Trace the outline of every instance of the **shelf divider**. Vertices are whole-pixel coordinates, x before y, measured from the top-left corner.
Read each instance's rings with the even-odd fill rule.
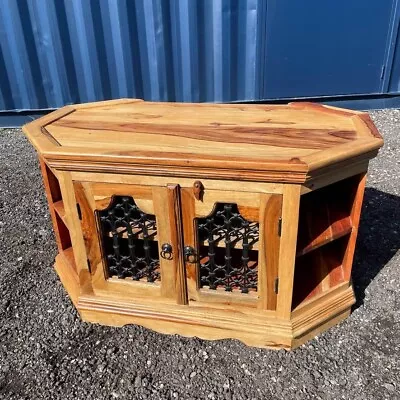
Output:
[[[62,200],[60,200],[52,204],[55,210],[58,215],[62,220],[67,227],[68,227],[66,219],[66,215],[64,205]]]
[[[314,221],[314,225],[309,225],[309,234],[307,235],[301,233],[302,236],[299,235],[299,240],[297,253],[297,257],[302,256],[327,244],[351,233],[353,228],[350,216],[344,216],[341,218],[339,218],[325,228],[321,227],[318,233],[318,226]],[[315,230],[315,235],[310,234],[311,229]]]

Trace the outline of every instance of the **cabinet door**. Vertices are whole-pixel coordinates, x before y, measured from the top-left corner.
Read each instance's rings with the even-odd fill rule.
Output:
[[[196,198],[192,189],[181,189],[184,233],[185,259],[189,305],[206,303],[218,307],[231,305],[252,307],[267,310],[275,310],[277,297],[279,249],[280,241],[280,223],[282,203],[282,195],[214,190],[206,190],[201,198]]]
[[[136,299],[144,297],[162,301],[169,299],[180,304],[187,303],[184,270],[180,239],[179,196],[179,191],[177,185],[169,185],[165,187],[85,182],[75,182],[74,185],[86,248],[93,289],[96,295]]]

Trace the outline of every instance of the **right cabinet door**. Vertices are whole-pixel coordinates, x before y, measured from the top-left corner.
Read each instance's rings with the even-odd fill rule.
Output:
[[[275,311],[278,288],[278,275],[282,195],[276,194],[206,190],[200,200],[196,198],[192,189],[182,188],[181,193],[184,242],[184,254],[189,305],[194,306],[206,303],[208,307],[213,306],[218,307],[241,306]]]

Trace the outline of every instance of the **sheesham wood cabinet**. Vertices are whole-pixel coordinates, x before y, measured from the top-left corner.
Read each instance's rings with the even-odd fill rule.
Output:
[[[159,332],[211,339],[234,338],[252,346],[292,349],[347,317],[355,300],[351,283],[351,271],[368,165],[384,142],[367,114],[309,103],[294,103],[286,105],[244,105],[157,103],[133,99],[117,100],[64,107],[24,126],[23,130],[38,153],[59,252],[55,264],[55,269],[83,320],[113,326],[138,324]]]

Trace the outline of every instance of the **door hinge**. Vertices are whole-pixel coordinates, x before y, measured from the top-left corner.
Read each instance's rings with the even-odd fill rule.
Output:
[[[91,265],[89,259],[87,259],[87,262],[89,273],[91,273]]]
[[[386,66],[384,65],[382,65],[381,72],[381,74],[380,79],[382,80],[384,78]]]
[[[278,236],[281,236],[282,226],[282,220],[281,216],[278,220]]]
[[[278,294],[279,282],[279,278],[275,278],[274,285],[274,290],[275,294]]]
[[[80,220],[82,220],[82,216],[81,209],[79,203],[76,203],[77,211],[79,219]]]

